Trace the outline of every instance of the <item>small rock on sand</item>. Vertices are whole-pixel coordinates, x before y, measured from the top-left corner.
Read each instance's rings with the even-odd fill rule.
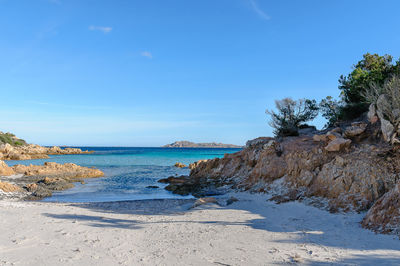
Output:
[[[213,197],[205,197],[197,199],[195,203],[193,204],[192,208],[198,207],[198,206],[210,203],[217,203],[217,199]]]

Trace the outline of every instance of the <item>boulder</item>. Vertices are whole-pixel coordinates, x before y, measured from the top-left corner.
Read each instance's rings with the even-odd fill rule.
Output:
[[[16,172],[3,161],[0,161],[0,176],[8,176],[16,174],[14,173]]]
[[[338,138],[342,138],[341,134],[334,131],[330,131],[326,134],[326,138],[329,142],[330,141],[334,140]]]
[[[246,147],[258,146],[261,145],[266,144],[270,141],[275,139],[274,138],[266,137],[261,137],[251,140],[247,141],[246,143]]]
[[[362,222],[362,227],[370,229],[376,232],[389,234],[395,234],[400,235],[400,183],[397,183],[395,187],[381,197],[371,208],[367,213],[365,217]]]
[[[27,192],[33,192],[37,190],[38,189],[38,185],[35,183],[30,183],[32,184],[28,184],[24,187],[29,191]]]
[[[367,114],[368,121],[372,124],[375,124],[379,119],[377,115],[376,110],[375,104],[371,104],[369,107],[369,110]]]
[[[54,147],[49,148],[48,153],[51,154],[60,154],[62,153],[62,149],[61,148],[57,146],[52,146]]]
[[[0,152],[3,153],[9,153],[13,151],[14,151],[14,147],[7,143],[3,144],[1,144],[0,147]]]
[[[326,151],[332,152],[336,152],[344,150],[346,148],[350,147],[351,141],[352,140],[341,138],[336,138],[334,139],[328,143],[328,144],[325,148]]]
[[[361,122],[354,122],[356,123],[352,123],[351,126],[347,127],[344,132],[344,136],[348,138],[350,138],[358,136],[365,132],[365,131],[367,127],[367,123]]]
[[[265,144],[263,144],[262,148],[263,150],[267,150],[273,148],[275,148],[276,144],[277,144],[275,140],[270,140]]]
[[[321,142],[321,141],[323,142],[327,140],[327,136],[324,134],[322,134],[320,135],[317,134],[313,136],[313,140],[317,142]]]
[[[200,164],[204,162],[205,162],[209,161],[206,159],[204,160],[200,160],[193,163],[189,164],[189,169],[191,170],[195,168]]]
[[[151,185],[150,186],[146,186],[146,188],[152,189],[156,189],[160,187],[152,185]]]
[[[239,201],[239,199],[236,199],[238,198],[232,196],[232,197],[229,198],[226,202],[227,205],[230,205],[234,203],[235,202]]]
[[[388,102],[387,95],[382,94],[384,95],[379,96],[379,97],[376,104],[376,110],[377,116],[378,116],[381,123],[381,129],[383,137],[386,142],[390,142],[392,139],[393,134],[395,130],[394,126],[389,122],[391,121],[386,120],[382,110],[384,110],[387,102]]]
[[[329,131],[331,132],[341,134],[342,133],[342,129],[339,127],[337,127]]]
[[[200,198],[196,200],[192,207],[193,208],[206,204],[213,203],[217,203],[217,199],[213,197],[202,197],[204,198]]]
[[[188,167],[186,165],[179,162],[177,162],[177,164],[176,162],[174,166],[180,168]]]

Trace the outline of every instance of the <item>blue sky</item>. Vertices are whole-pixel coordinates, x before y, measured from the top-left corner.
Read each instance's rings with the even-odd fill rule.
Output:
[[[265,0],[203,0],[199,1],[177,0],[87,0],[0,0],[0,130],[13,132],[33,143],[48,145],[158,146],[178,140],[205,142],[213,141],[240,144],[255,137],[273,135],[264,109],[274,107],[274,100],[289,96],[293,98],[314,98],[318,100],[328,95],[338,96],[337,81],[339,76],[350,72],[352,67],[366,52],[392,55],[397,59],[400,55],[399,19],[400,1],[298,0],[269,1]],[[319,126],[325,124],[321,118],[314,122]]]

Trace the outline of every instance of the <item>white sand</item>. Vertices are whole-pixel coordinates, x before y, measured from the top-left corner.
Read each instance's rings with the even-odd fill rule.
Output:
[[[241,200],[228,206],[219,206],[215,204],[204,205],[187,211],[192,202],[175,200],[85,204],[63,204],[53,203],[0,201],[0,265],[175,265],[264,265],[293,263],[321,265],[341,264],[352,265],[398,265],[400,261],[400,240],[393,236],[377,235],[361,228],[359,224],[363,214],[331,214],[322,210],[296,202],[278,205],[265,201],[265,195],[251,195],[239,193],[235,195]]]

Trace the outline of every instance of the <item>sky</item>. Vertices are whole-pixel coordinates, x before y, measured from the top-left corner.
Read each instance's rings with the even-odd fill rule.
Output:
[[[265,110],[274,108],[274,100],[286,97],[321,99],[328,95],[338,97],[338,79],[341,74],[348,74],[354,65],[366,52],[393,55],[396,60],[400,57],[400,21],[398,17],[400,0],[331,0],[197,0],[0,0],[0,131],[10,131],[32,143],[47,145],[113,146],[159,146],[179,140],[199,142],[220,142],[244,145],[247,140],[262,136],[272,136],[272,131]],[[319,117],[314,123],[318,128],[324,125],[323,119]]]

